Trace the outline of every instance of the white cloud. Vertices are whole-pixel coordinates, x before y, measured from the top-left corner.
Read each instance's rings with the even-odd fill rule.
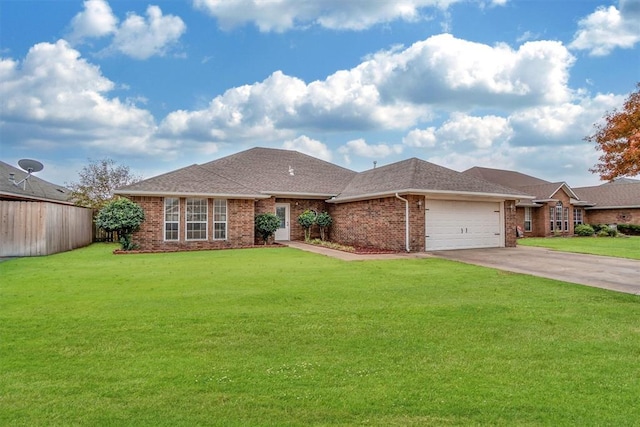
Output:
[[[87,38],[103,37],[111,34],[116,31],[118,20],[113,14],[109,4],[104,0],[86,0],[83,5],[85,10],[81,11],[72,19],[71,26],[71,32],[68,37],[69,41],[75,43],[81,42]]]
[[[434,147],[437,142],[437,138],[435,133],[436,127],[430,127],[426,129],[414,129],[409,132],[403,139],[403,144],[404,144],[410,147]]]
[[[512,132],[507,120],[503,117],[493,116],[475,117],[460,113],[455,113],[437,130],[436,135],[439,143],[448,145],[459,144],[465,144],[473,146],[477,148],[489,148],[493,146],[495,142],[508,142]]]
[[[78,145],[117,152],[138,153],[156,153],[166,151],[166,147],[151,138],[155,130],[154,120],[149,112],[115,98],[109,98],[107,94],[114,88],[114,84],[100,73],[100,69],[81,58],[79,52],[71,48],[66,41],[61,40],[54,44],[43,42],[32,47],[22,63],[8,59],[0,61],[0,126],[7,139],[20,134],[20,143],[40,148],[71,147]]]
[[[343,155],[345,163],[350,164],[351,162],[351,155],[354,154],[361,157],[378,159],[387,157],[394,154],[401,154],[403,150],[402,145],[396,144],[397,145],[379,144],[373,145],[367,144],[364,139],[360,138],[361,139],[351,140],[339,148],[338,152]]]
[[[67,38],[72,43],[80,43],[89,38],[99,38],[107,36],[113,36],[110,45],[100,53],[105,54],[117,52],[135,59],[143,60],[153,56],[164,56],[170,48],[174,46],[186,30],[186,26],[180,17],[172,15],[163,15],[162,11],[159,6],[149,5],[146,11],[146,18],[129,11],[124,21],[118,26],[118,19],[114,16],[108,3],[104,0],[87,0],[84,4],[84,10],[74,17],[71,24],[72,31]]]
[[[147,19],[132,12],[129,13],[126,19],[120,26],[115,35],[111,47],[107,50],[114,50],[136,59],[146,59],[154,55],[163,56],[172,45],[176,43],[186,29],[186,25],[179,17],[171,15],[163,16],[161,9],[157,6],[148,6],[146,11]]]
[[[569,70],[575,60],[561,43],[549,41],[527,42],[516,51],[504,44],[494,46],[458,39],[448,34],[441,34],[416,43],[406,49],[377,53],[370,61],[370,66],[375,68],[382,96],[417,103],[426,103],[468,109],[478,106],[494,106],[510,108],[527,104],[564,102],[570,98],[571,92],[567,86]]]
[[[422,19],[422,8],[436,8],[442,10],[461,0],[391,0],[361,1],[328,0],[318,1],[281,0],[275,1],[236,0],[194,0],[194,6],[217,18],[219,24],[224,30],[250,22],[254,23],[262,32],[273,31],[279,32],[311,25],[317,25],[332,29],[362,30],[377,24],[390,22],[396,20],[414,21]],[[494,0],[494,4],[503,4],[505,0]]]
[[[596,11],[579,21],[578,25],[579,29],[575,34],[573,41],[569,44],[569,48],[580,50],[588,50],[591,56],[602,56],[607,55],[616,48],[631,48],[640,41],[640,0],[621,0],[619,9],[614,6],[604,7],[599,7]]]
[[[282,146],[284,149],[295,150],[308,155],[330,162],[332,159],[332,152],[326,145],[320,141],[312,139],[305,135],[303,135],[291,140],[285,141]]]

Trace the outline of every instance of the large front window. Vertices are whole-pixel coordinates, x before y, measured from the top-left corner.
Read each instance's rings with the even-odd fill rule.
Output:
[[[179,240],[179,222],[180,218],[179,205],[179,198],[165,198],[164,203],[164,240]]]
[[[213,220],[214,234],[213,238],[216,240],[222,240],[226,239],[227,235],[227,205],[226,200],[214,199],[214,216]]]
[[[550,207],[550,230],[560,232],[569,230],[569,208],[564,208],[562,202],[557,202],[555,207]]]
[[[207,205],[207,199],[187,199],[186,206],[186,240],[207,240],[207,216],[208,212]]]

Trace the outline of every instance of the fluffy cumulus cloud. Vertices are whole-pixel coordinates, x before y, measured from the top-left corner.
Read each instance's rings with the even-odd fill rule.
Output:
[[[591,14],[581,20],[578,24],[579,28],[569,46],[574,49],[581,50],[587,50],[591,56],[601,56],[606,55],[617,48],[631,48],[640,42],[640,0],[621,0],[617,9],[615,6],[601,7]]]
[[[351,155],[355,155],[362,157],[376,159],[384,158],[394,154],[398,154],[402,153],[403,149],[402,145],[396,144],[391,145],[389,144],[369,144],[362,138],[349,141],[338,149],[338,151],[343,157],[345,164],[351,164]]]
[[[86,0],[84,3],[84,10],[80,12],[72,19],[71,26],[71,32],[68,37],[69,41],[74,43],[81,42],[87,38],[93,38],[106,36],[115,32],[117,27],[118,19],[114,16],[108,3],[103,0]]]
[[[315,140],[305,135],[303,135],[291,140],[285,141],[281,148],[292,150],[295,150],[326,161],[332,161],[333,154],[326,144],[322,143],[321,141]]]
[[[377,24],[396,20],[415,21],[422,18],[422,9],[427,8],[445,9],[460,0],[393,0],[359,1],[330,0],[316,1],[283,0],[271,1],[241,0],[194,0],[194,6],[216,17],[221,27],[227,29],[250,22],[255,24],[261,31],[283,31],[302,26],[317,25],[332,29],[362,30]],[[504,0],[493,0],[492,5],[502,5]]]
[[[296,133],[312,130],[356,131],[361,132],[409,128],[433,118],[435,111],[468,111],[477,108],[491,108],[507,112],[544,105],[561,105],[569,103],[574,95],[567,85],[568,73],[574,57],[558,42],[528,42],[516,50],[503,45],[491,46],[464,41],[447,34],[432,37],[406,48],[399,48],[374,54],[352,69],[338,71],[325,79],[308,83],[278,71],[261,82],[234,88],[213,99],[205,110],[177,111],[168,115],[160,126],[167,137],[214,142],[251,139],[259,135],[263,140],[272,141],[282,138],[290,138]],[[504,120],[494,115],[475,119],[460,114],[450,121],[447,128],[440,129],[439,140],[445,140],[447,134],[461,136],[471,144],[490,145],[492,140],[509,137]],[[428,146],[434,142],[424,130],[407,136],[405,144],[411,146]]]
[[[109,98],[108,93],[114,89],[114,83],[102,75],[99,68],[82,59],[78,51],[70,47],[66,41],[61,40],[56,43],[41,43],[32,47],[22,62],[6,59],[0,60],[0,124],[4,138],[11,139],[13,135],[23,135],[18,143],[40,147],[71,147],[80,142],[90,147],[117,152],[140,153],[157,153],[167,149],[151,139],[155,128],[154,120],[149,112],[115,98]]]
[[[477,148],[489,148],[497,144],[508,141],[512,134],[512,131],[506,118],[491,115],[482,117],[476,117],[461,113],[454,113],[443,125],[434,132],[438,145],[452,145],[469,146]]]
[[[163,15],[161,9],[157,6],[149,6],[146,12],[147,18],[142,17],[134,13],[129,13],[126,19],[118,29],[114,37],[111,47],[114,50],[136,59],[146,59],[152,56],[163,56],[170,47],[177,42],[186,29],[186,25],[179,17],[170,15]]]
[[[131,11],[119,26],[118,19],[114,16],[108,3],[104,0],[85,0],[84,5],[84,10],[76,15],[71,22],[71,31],[67,38],[73,44],[81,43],[91,38],[99,38],[112,35],[111,45],[101,53],[105,54],[117,52],[135,59],[143,60],[153,56],[162,56],[177,43],[182,35],[186,30],[186,26],[180,17],[169,15],[163,15],[162,10],[157,6],[149,5],[146,11],[146,18]]]

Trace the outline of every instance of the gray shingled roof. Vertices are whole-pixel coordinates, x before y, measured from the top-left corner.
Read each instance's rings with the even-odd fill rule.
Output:
[[[580,199],[588,200],[596,205],[588,209],[621,208],[640,208],[640,182],[632,182],[628,183],[620,183],[587,187],[573,188]]]
[[[70,190],[62,186],[41,179],[34,175],[28,178],[28,180],[18,186],[9,181],[9,173],[15,174],[15,183],[20,182],[27,176],[27,172],[24,171],[4,162],[0,161],[0,198],[4,199],[23,200],[31,200],[46,201],[67,204],[73,204],[69,200]]]
[[[516,198],[527,197],[520,191],[516,190],[481,179],[467,176],[453,170],[415,158],[372,169],[358,174],[333,201],[337,202],[381,196],[396,193],[405,193],[409,192],[418,193],[455,193],[459,194],[478,193],[489,195],[512,196]]]
[[[496,169],[480,167],[474,167],[462,172],[464,175],[471,176],[512,188],[519,188],[528,186],[532,186],[544,184],[548,184],[550,182],[535,177],[518,172],[507,170]]]
[[[194,165],[117,189],[116,193],[127,195],[200,195],[255,198],[278,196],[330,198],[336,202],[390,195],[397,192],[475,194],[521,198],[527,198],[526,193],[481,179],[470,177],[449,169],[414,158],[371,170],[359,173],[295,151],[263,148],[254,148],[200,165]]]
[[[130,195],[152,195],[203,195],[232,196],[253,198],[261,197],[260,193],[241,184],[229,179],[199,165],[192,165],[171,172],[119,188],[115,193]]]
[[[271,194],[289,194],[333,196],[339,193],[342,188],[358,173],[336,165],[295,151],[278,149],[260,148],[254,148],[201,165],[205,169],[215,171],[219,174],[259,191]]]
[[[552,199],[556,192],[561,188],[565,187],[565,191],[570,197],[577,196],[574,190],[569,187],[566,183],[562,182],[557,182],[553,183],[546,183],[542,184],[518,187],[522,192],[523,190],[526,194],[530,194],[536,196],[535,200],[545,200]]]

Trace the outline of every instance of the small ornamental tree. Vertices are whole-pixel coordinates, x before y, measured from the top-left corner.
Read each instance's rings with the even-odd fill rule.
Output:
[[[332,223],[332,219],[330,215],[326,212],[321,212],[323,213],[318,214],[316,218],[316,222],[320,228],[321,240],[325,241],[325,235],[326,231],[328,228]]]
[[[314,211],[310,210],[305,210],[297,219],[298,223],[303,227],[305,236],[305,241],[310,241],[310,232],[311,228],[315,222],[317,215]]]
[[[95,220],[97,226],[109,232],[116,231],[120,237],[120,243],[123,250],[128,251],[136,248],[131,239],[134,232],[137,231],[144,220],[144,211],[140,206],[128,199],[124,198],[120,198],[107,202],[104,206],[98,213]]]
[[[280,226],[280,220],[275,214],[271,213],[265,213],[256,215],[255,220],[255,228],[257,232],[261,237],[266,245],[269,239],[275,232]]]

